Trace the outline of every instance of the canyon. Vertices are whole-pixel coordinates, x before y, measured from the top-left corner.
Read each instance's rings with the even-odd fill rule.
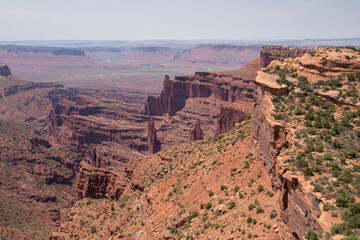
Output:
[[[324,210],[325,204],[337,205],[328,195],[313,190],[321,177],[319,172],[313,172],[312,176],[290,164],[301,151],[300,147],[311,143],[296,139],[304,121],[289,105],[279,105],[285,98],[302,111],[308,111],[309,107],[288,97],[303,99],[309,84],[313,85],[321,104],[345,105],[355,111],[358,106],[357,85],[352,84],[358,77],[360,53],[346,48],[323,48],[301,49],[285,46],[261,47],[260,58],[250,61],[239,70],[210,72],[198,71],[192,75],[171,77],[166,74],[161,94],[155,97],[151,91],[139,91],[104,88],[99,89],[69,88],[60,83],[42,83],[23,81],[15,77],[7,66],[0,67],[2,146],[2,170],[10,173],[11,182],[2,177],[0,184],[6,204],[24,205],[19,216],[30,215],[27,221],[39,222],[42,217],[47,230],[43,233],[33,225],[31,231],[23,229],[27,223],[5,221],[0,228],[1,236],[35,238],[51,232],[50,239],[171,239],[180,237],[203,239],[221,236],[231,240],[243,237],[263,239],[301,239],[310,234],[330,234],[332,225],[342,223],[338,216],[343,208],[334,208],[331,213]],[[258,49],[239,48],[224,46],[211,47],[204,45],[184,53],[199,62],[204,61],[191,55],[208,49],[246,51],[251,55]],[[346,82],[329,89],[322,87],[324,81],[332,81],[339,78]],[[59,54],[79,58],[85,57],[79,52],[65,51]],[[306,155],[310,160],[324,158],[320,152]],[[356,154],[346,162],[355,166],[358,159]],[[168,50],[155,48],[133,50],[152,52]],[[234,62],[240,65],[246,62],[240,58]],[[188,58],[177,54],[178,61]],[[325,170],[328,179],[335,178]],[[359,129],[354,119],[354,132]],[[327,151],[335,151],[325,144]],[[49,209],[45,214],[40,211],[44,208]],[[34,49],[25,49],[35,55]],[[4,216],[10,216],[11,212],[4,212]],[[336,233],[339,240],[343,233]],[[359,146],[355,138],[353,145]],[[16,180],[19,185],[11,186]],[[31,195],[25,189],[32,189]]]

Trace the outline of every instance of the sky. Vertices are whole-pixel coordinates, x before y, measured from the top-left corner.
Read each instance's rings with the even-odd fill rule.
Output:
[[[0,0],[0,41],[53,40],[140,40],[175,39],[180,40],[203,39],[250,40],[267,40],[356,38],[360,38],[360,17],[358,13],[360,6],[360,0],[66,0]]]

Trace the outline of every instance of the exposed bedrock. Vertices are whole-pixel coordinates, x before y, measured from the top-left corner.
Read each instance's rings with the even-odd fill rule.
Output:
[[[254,86],[250,81],[224,74],[201,72],[197,72],[193,75],[189,76],[177,76],[174,80],[170,80],[168,76],[165,77],[163,90],[159,97],[149,96],[145,106],[145,115],[155,116],[162,115],[166,113],[172,116],[178,111],[184,108],[186,98],[207,97],[213,96],[217,99],[225,101],[232,102],[246,98],[251,99],[253,98]]]
[[[132,172],[124,168],[121,170],[115,171],[111,171],[104,168],[100,168],[93,166],[87,161],[83,161],[77,179],[76,187],[77,197],[78,200],[84,198],[95,198],[93,199],[109,198],[118,200],[121,196],[129,182],[131,178]]]
[[[156,130],[155,124],[153,118],[150,118],[149,122],[148,123],[148,128],[147,133],[148,143],[149,153],[152,154],[157,153],[161,148],[161,144],[159,140],[157,139]]]
[[[222,106],[220,110],[220,112],[217,117],[217,126],[216,135],[220,135],[225,133],[229,131],[236,126],[236,124],[241,122],[245,120],[249,120],[251,118],[251,114],[254,107],[254,102],[252,101],[243,101],[241,100],[236,102]]]
[[[298,57],[310,52],[310,49],[300,49],[295,47],[281,46],[263,46],[260,53],[261,64],[264,68],[265,67],[270,64],[273,60],[283,59],[291,57]]]
[[[271,97],[272,93],[271,84],[263,85],[261,79],[255,81],[258,85],[256,92],[257,94],[257,99],[252,116],[252,136],[257,152],[258,157],[263,160],[268,170],[272,177],[272,181],[274,189],[280,189],[281,194],[279,200],[281,212],[280,214],[281,218],[284,223],[282,233],[284,239],[289,239],[293,238],[302,239],[305,235],[308,229],[318,232],[323,230],[322,226],[319,224],[318,219],[321,215],[321,211],[319,207],[320,200],[315,196],[311,190],[304,189],[298,178],[288,174],[286,168],[282,168],[278,162],[278,157],[281,151],[291,147],[289,140],[291,136],[290,131],[282,122],[274,120],[270,115],[272,107]],[[259,73],[259,77],[263,76]]]
[[[311,50],[308,49],[299,49],[295,47],[277,46],[270,46],[261,48],[260,58],[249,63],[241,69],[236,71],[220,72],[197,72],[193,75],[187,76],[177,76],[173,79],[166,75],[164,80],[163,89],[159,97],[152,96],[148,96],[145,106],[145,115],[152,116],[160,116],[164,114],[168,114],[172,116],[178,111],[184,108],[186,99],[200,97],[208,97],[212,96],[220,100],[226,101],[231,103],[239,100],[254,99],[255,83],[254,85],[255,72],[268,65],[271,61],[288,57],[293,57],[300,56]]]
[[[198,118],[195,123],[194,127],[191,131],[190,136],[190,140],[193,141],[199,140],[203,140],[204,136],[203,130],[202,130],[200,125],[200,121]]]

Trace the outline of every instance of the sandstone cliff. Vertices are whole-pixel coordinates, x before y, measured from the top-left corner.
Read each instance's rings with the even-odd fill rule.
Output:
[[[217,117],[217,128],[216,135],[220,135],[225,133],[229,131],[235,127],[237,123],[239,123],[245,120],[249,120],[253,111],[254,106],[254,102],[252,101],[247,101],[242,100],[226,105],[225,104],[222,108],[221,106],[220,112]]]
[[[55,105],[50,114],[48,124],[48,131],[54,142],[63,146],[70,148],[83,148],[91,144],[100,144],[104,142],[110,142],[122,144],[129,149],[134,149],[134,151],[146,152],[147,148],[146,139],[143,133],[145,129],[143,123],[148,119],[137,112],[138,107],[137,103],[127,103],[119,99],[111,98],[104,98],[100,95],[92,94],[86,94],[73,93],[72,96],[63,99]]]
[[[300,49],[295,47],[281,46],[263,46],[260,53],[261,65],[264,67],[268,66],[272,61],[292,57],[299,57],[305,54],[306,53],[310,52],[310,49]]]
[[[214,72],[197,72],[193,75],[187,76],[177,76],[172,80],[166,74],[164,82],[163,89],[159,97],[148,96],[145,106],[145,115],[154,116],[160,116],[164,114],[168,114],[172,116],[178,111],[184,108],[186,99],[199,97],[203,98],[212,96],[217,99],[231,103],[239,100],[254,99],[255,84],[254,86],[255,72],[268,65],[272,60],[290,57],[300,56],[310,50],[304,49],[300,49],[293,47],[282,47],[262,47],[259,59],[252,61],[239,70],[234,71]]]
[[[281,213],[282,227],[280,232],[283,239],[304,238],[308,230],[319,232],[330,232],[331,225],[339,223],[336,215],[350,205],[344,205],[338,202],[339,192],[344,195],[349,190],[329,188],[331,192],[317,190],[318,182],[334,176],[328,168],[334,161],[340,163],[340,159],[332,157],[339,151],[334,143],[344,135],[351,135],[353,130],[343,126],[341,131],[337,130],[339,117],[344,114],[342,106],[347,105],[346,109],[354,110],[358,109],[357,94],[351,96],[350,91],[359,93],[359,88],[351,82],[360,77],[359,68],[359,53],[348,49],[324,48],[316,48],[298,58],[289,58],[279,61],[273,61],[264,71],[258,72],[255,82],[258,86],[256,90],[257,99],[252,117],[252,134],[258,157],[263,160],[272,178],[273,189],[280,189],[279,201]],[[325,206],[333,204],[335,196],[337,208],[333,206],[333,212],[330,216]],[[316,137],[321,134],[326,134],[328,140],[324,141],[321,137]],[[352,139],[350,145],[358,145],[357,139]],[[335,232],[331,229],[333,234],[342,232]],[[327,165],[321,162],[328,161]],[[326,143],[333,141],[332,145]],[[320,115],[325,111],[326,115]],[[348,92],[344,95],[340,93]],[[314,143],[318,147],[313,147]],[[323,156],[322,152],[327,152]],[[341,178],[336,178],[341,182]]]
[[[96,199],[107,198],[118,200],[120,198],[126,187],[130,181],[132,173],[125,168],[114,171],[107,170],[106,168],[100,168],[92,165],[87,161],[83,161],[78,174],[76,186],[77,198],[79,200],[83,198],[92,198]]]
[[[203,98],[212,96],[220,100],[231,102],[246,98],[253,99],[254,86],[251,80],[242,79],[230,75],[204,72],[196,72],[195,75],[187,76],[177,76],[174,80],[170,80],[168,76],[165,77],[164,84],[164,89],[159,97],[155,97],[149,96],[145,108],[145,114],[150,116],[161,115],[165,113],[169,114],[169,116],[173,116],[178,111],[184,108],[186,99],[191,98],[201,97]]]

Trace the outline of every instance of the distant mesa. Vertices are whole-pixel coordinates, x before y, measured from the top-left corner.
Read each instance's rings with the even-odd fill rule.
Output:
[[[4,66],[0,66],[0,75],[3,76],[8,76],[12,75],[12,74],[9,67],[6,65],[2,65]]]
[[[82,50],[69,48],[51,47],[35,47],[27,46],[7,45],[2,45],[1,47],[0,45],[0,50],[6,51],[9,52],[16,52],[14,53],[23,52],[42,53],[48,53],[52,54],[56,56],[63,55],[81,56],[85,56],[85,52]]]

